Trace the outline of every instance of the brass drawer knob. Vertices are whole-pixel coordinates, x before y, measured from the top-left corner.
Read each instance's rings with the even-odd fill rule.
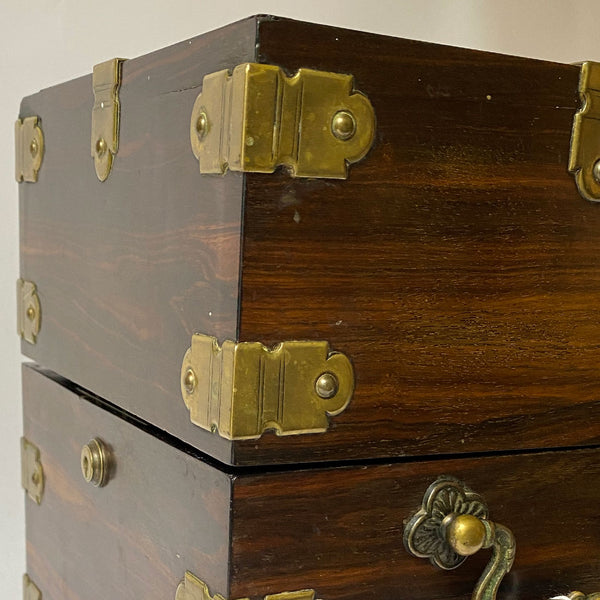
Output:
[[[81,468],[84,479],[89,483],[97,487],[105,486],[108,481],[109,472],[108,455],[105,444],[99,438],[94,438],[87,444],[83,446],[81,453]]]
[[[495,600],[498,588],[503,578],[510,570],[514,561],[516,549],[515,538],[509,529],[488,519],[488,508],[483,499],[455,477],[442,476],[429,486],[424,496],[421,508],[409,518],[405,525],[404,536],[404,544],[408,552],[416,557],[429,559],[433,565],[447,570],[456,568],[464,562],[466,558],[484,548],[492,548],[492,557],[474,589],[472,600]],[[580,592],[573,592],[567,596],[556,597],[550,600],[600,600],[600,594],[585,595]]]

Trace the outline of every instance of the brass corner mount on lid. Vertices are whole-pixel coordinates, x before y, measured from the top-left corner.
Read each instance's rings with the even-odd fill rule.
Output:
[[[334,73],[302,68],[289,78],[280,67],[265,64],[245,63],[231,69],[208,74],[204,77],[202,91],[198,96],[193,107],[190,125],[190,137],[193,153],[199,161],[201,173],[223,173],[227,170],[247,172],[271,173],[280,165],[286,166],[294,177],[308,177],[346,179],[348,165],[363,159],[374,142],[375,116],[373,108],[367,96],[355,89],[352,75]]]
[[[119,143],[120,115],[120,107],[119,92],[121,84],[123,58],[115,58],[94,66],[93,73],[93,83],[94,103],[92,113],[91,146],[91,154],[93,158],[97,177],[102,182],[107,179],[111,171],[114,158],[118,151]]]
[[[580,110],[575,114],[573,122],[568,170],[574,175],[577,187],[582,197],[590,201],[600,201],[600,63],[588,61],[581,64],[579,84],[578,90],[582,104]]]

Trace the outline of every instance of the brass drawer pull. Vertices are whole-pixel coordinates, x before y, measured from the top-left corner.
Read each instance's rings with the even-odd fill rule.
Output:
[[[89,483],[97,487],[102,487],[108,482],[109,474],[109,454],[104,443],[99,438],[95,438],[83,446],[81,453],[81,468],[84,479]]]
[[[477,552],[483,548],[492,548],[492,557],[476,585],[471,600],[495,600],[498,588],[505,574],[509,572],[514,562],[516,547],[515,538],[509,529],[488,519],[489,512],[487,506],[481,497],[456,478],[449,476],[442,476],[429,486],[424,496],[421,507],[406,523],[404,533],[404,544],[408,552],[416,557],[429,559],[434,565],[447,570],[456,568],[464,562],[468,556]],[[600,600],[600,592],[586,596],[580,592],[573,592],[569,595],[556,597],[551,600]]]

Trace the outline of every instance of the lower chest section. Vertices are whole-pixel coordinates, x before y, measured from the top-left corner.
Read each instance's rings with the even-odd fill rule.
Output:
[[[109,409],[108,405],[48,373],[26,366],[24,370],[23,484],[27,490],[27,590],[48,600],[151,599],[197,600],[284,597],[290,600],[373,599],[415,600],[483,598],[545,599],[580,589],[589,593],[600,588],[600,528],[596,514],[600,483],[600,450],[595,448],[468,457],[279,469],[225,469],[157,430]]]

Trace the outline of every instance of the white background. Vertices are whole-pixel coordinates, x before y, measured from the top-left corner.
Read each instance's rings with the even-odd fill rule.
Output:
[[[18,187],[14,179],[13,127],[21,98],[53,84],[90,72],[93,65],[116,56],[133,58],[256,13],[266,13],[380,33],[563,62],[574,62],[585,59],[600,60],[600,0],[305,0],[206,2],[202,0],[173,0],[158,2],[150,0],[0,0],[0,294],[0,566],[0,600],[21,598],[21,577],[25,569],[24,524],[24,497],[20,485],[19,441],[21,428],[19,346],[16,333],[15,282],[18,276]]]

